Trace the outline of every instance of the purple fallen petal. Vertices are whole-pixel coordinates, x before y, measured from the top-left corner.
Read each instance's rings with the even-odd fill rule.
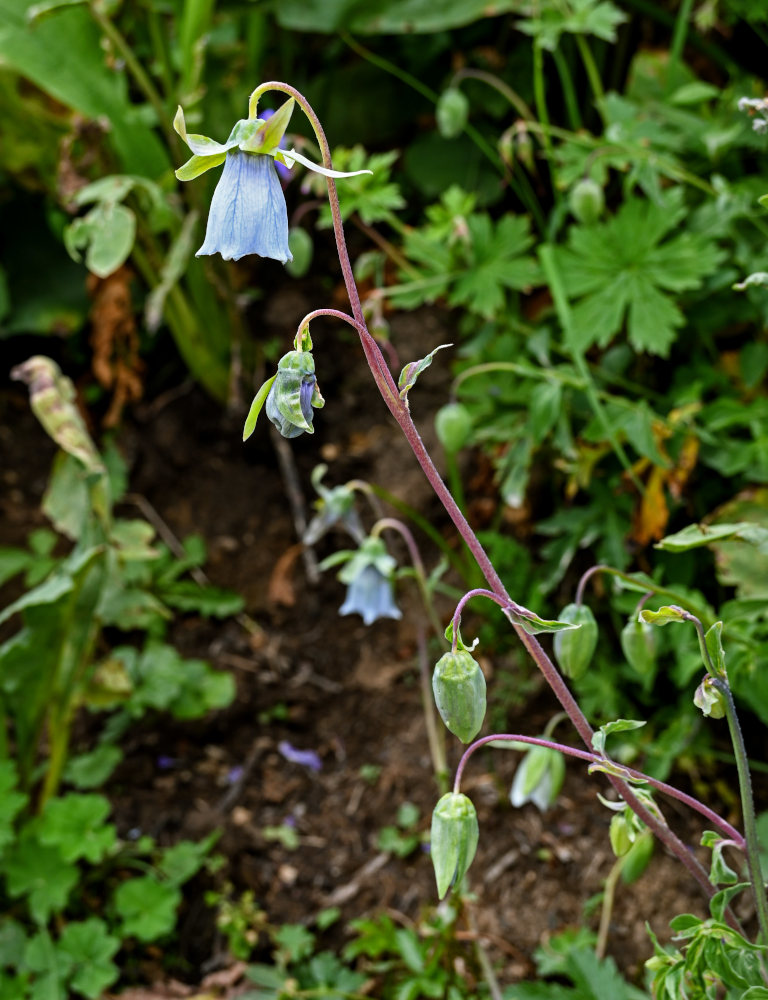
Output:
[[[284,740],[279,742],[278,749],[282,756],[289,761],[307,767],[318,773],[322,768],[322,762],[317,753],[311,750],[300,750],[294,747],[287,741]]]

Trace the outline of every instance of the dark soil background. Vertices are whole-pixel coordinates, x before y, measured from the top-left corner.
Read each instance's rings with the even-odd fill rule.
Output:
[[[137,405],[117,437],[131,468],[130,490],[147,500],[177,538],[200,532],[211,553],[205,569],[213,583],[239,590],[258,629],[254,634],[240,625],[181,618],[170,636],[186,656],[204,657],[236,678],[238,696],[231,707],[193,724],[159,718],[128,732],[124,761],[108,788],[121,835],[152,834],[165,844],[222,830],[217,849],[226,859],[216,883],[231,882],[238,893],[250,888],[271,922],[310,922],[324,907],[339,906],[343,916],[322,941],[333,948],[348,940],[347,921],[384,911],[406,926],[437,902],[429,854],[419,851],[404,860],[380,851],[376,841],[404,800],[418,805],[425,831],[437,796],[421,713],[416,664],[416,626],[422,613],[415,591],[405,584],[398,595],[404,619],[365,627],[357,616],[338,617],[344,589],[328,571],[317,586],[309,586],[266,421],[246,447],[240,443],[241,417],[230,418],[194,388],[183,386]],[[477,754],[468,768],[464,788],[477,806],[482,836],[471,874],[475,920],[506,983],[533,976],[532,952],[550,934],[584,922],[584,905],[600,889],[614,862],[607,837],[611,814],[596,799],[608,784],[571,763],[559,802],[543,816],[532,804],[515,811],[507,798],[518,754],[491,749]],[[356,343],[331,323],[313,330],[320,385],[326,400],[313,435],[291,443],[307,505],[314,499],[308,477],[315,463],[327,461],[329,486],[357,476],[378,483],[417,507],[449,538],[454,535],[401,435],[374,392]],[[24,389],[8,384],[0,397],[0,545],[22,544],[29,530],[46,522],[38,510],[54,448],[30,413]],[[608,950],[632,977],[652,951],[643,922],[666,940],[668,919],[681,911],[705,915],[705,903],[683,868],[659,850],[638,883],[618,889]],[[558,707],[547,689],[530,684],[530,672],[511,643],[507,650],[484,658],[493,713],[506,717],[505,731],[537,734]],[[197,982],[226,963],[223,940],[202,897],[215,883],[205,875],[188,888],[179,931],[176,978]],[[392,336],[403,364],[451,338],[441,314],[426,312],[395,319]],[[428,445],[435,445],[431,414],[446,400],[450,357],[443,351],[412,394],[413,412]],[[266,335],[289,336],[308,307],[294,289],[272,300],[263,320]],[[276,749],[281,740],[317,752],[324,766],[317,773],[285,759]],[[665,802],[667,820],[690,844],[698,844],[701,827]],[[294,851],[264,837],[263,829],[293,823],[301,843]],[[161,954],[138,956],[149,979],[167,977]],[[514,692],[516,675],[531,693],[499,705],[498,691]],[[349,543],[339,537],[320,542],[319,557]],[[374,784],[359,775],[364,764],[382,769]],[[461,748],[450,739],[450,762],[455,768]],[[278,704],[287,707],[286,718],[269,720]],[[557,736],[577,742],[564,723]],[[437,558],[423,538],[428,566]],[[585,919],[596,930],[599,908]]]

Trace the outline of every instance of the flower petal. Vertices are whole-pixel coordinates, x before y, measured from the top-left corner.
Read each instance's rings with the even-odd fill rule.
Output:
[[[328,177],[339,178],[345,178],[367,174],[372,174],[373,172],[367,169],[349,172],[344,172],[332,170],[315,163],[297,152],[294,148],[290,150],[280,151],[275,157],[286,164],[289,168],[293,166],[293,161],[297,161],[309,169]]]
[[[272,156],[246,153],[233,149],[227,153],[224,170],[214,193],[208,219],[205,241],[196,256],[218,253],[226,260],[237,260],[248,254],[255,254],[284,262],[292,259],[288,244],[288,224],[286,203]]]

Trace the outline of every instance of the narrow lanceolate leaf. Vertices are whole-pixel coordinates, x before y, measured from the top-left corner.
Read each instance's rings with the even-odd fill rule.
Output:
[[[365,174],[372,174],[371,170],[365,169],[348,172],[337,171],[330,169],[318,164],[298,153],[295,149],[279,151],[276,157],[290,169],[295,161],[300,163],[309,169],[326,177],[339,178],[343,178],[357,176]]]
[[[243,432],[243,441],[245,441],[253,434],[259,414],[266,400],[270,390],[277,376],[275,375],[263,384],[256,395],[253,400],[246,419]]]
[[[431,365],[434,356],[437,351],[453,346],[450,344],[444,344],[438,346],[425,357],[417,361],[408,363],[402,370],[398,380],[398,386],[401,398],[405,398],[408,392],[413,386],[423,371]]]
[[[208,170],[218,166],[224,162],[226,158],[226,152],[221,152],[208,155],[194,155],[179,168],[175,170],[175,176],[182,181],[189,181],[199,176]]]
[[[528,609],[518,607],[516,608],[505,608],[504,613],[512,623],[520,626],[529,634],[533,635],[545,632],[558,632],[575,629],[579,626],[570,622],[558,620],[547,620],[543,619]]]

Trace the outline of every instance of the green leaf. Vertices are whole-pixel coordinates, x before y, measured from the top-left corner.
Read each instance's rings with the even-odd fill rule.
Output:
[[[644,609],[641,611],[639,617],[641,621],[651,625],[664,626],[670,623],[686,622],[685,614],[682,608],[675,606],[664,606],[655,611]]]
[[[99,277],[106,278],[116,270],[126,261],[132,250],[136,232],[136,218],[132,210],[115,202],[100,202],[84,216],[74,220],[65,232],[65,245],[76,261],[80,259],[79,251],[85,248],[85,263],[89,270]]]
[[[282,0],[275,12],[278,23],[282,26],[296,31],[334,33],[341,31],[364,34],[421,33],[431,34],[486,18],[492,13],[497,15],[518,9],[519,0],[495,0],[490,8],[487,0],[441,0],[439,5],[430,0],[393,0],[385,4],[379,3],[352,9],[347,0]]]
[[[714,670],[717,675],[724,678],[726,677],[725,651],[722,642],[722,637],[723,621],[716,621],[705,634],[705,645],[714,665]]]
[[[596,732],[592,735],[592,745],[595,752],[601,755],[605,753],[605,745],[607,736],[618,732],[631,731],[642,727],[646,725],[646,721],[636,720],[617,719],[605,724]]]
[[[544,620],[530,610],[518,607],[514,609],[505,608],[504,613],[511,622],[522,627],[528,634],[535,635],[541,633],[555,633],[578,628],[578,626],[570,622],[555,620]]]
[[[15,839],[14,820],[28,800],[28,796],[17,790],[17,775],[15,762],[7,759],[0,761],[0,852]]]
[[[666,195],[662,203],[656,204],[636,198],[626,201],[612,219],[588,226],[571,226],[567,247],[556,252],[568,295],[575,302],[573,315],[576,346],[583,352],[596,343],[604,347],[621,331],[625,322],[629,340],[635,350],[666,356],[684,317],[669,293],[699,288],[707,275],[713,272],[722,260],[722,254],[715,244],[699,234],[685,233],[669,236],[684,216],[683,191],[677,188]]]
[[[104,742],[92,751],[74,756],[68,760],[64,774],[64,781],[80,789],[96,788],[102,786],[123,758],[123,751],[118,747]]]
[[[727,540],[736,539],[747,542],[761,552],[768,555],[768,528],[752,522],[739,522],[737,523],[693,524],[674,534],[666,536],[657,543],[655,547],[666,551],[681,552]]]
[[[431,365],[433,358],[437,351],[453,346],[452,344],[442,344],[433,349],[427,356],[417,361],[408,363],[402,370],[398,380],[398,387],[400,391],[400,397],[405,399],[409,391],[415,384],[422,372]]]
[[[114,825],[104,823],[111,810],[108,800],[102,796],[93,794],[70,793],[61,797],[49,799],[39,821],[37,837],[43,845],[57,847],[66,863],[84,858],[92,864],[98,864],[114,847],[117,839]]]
[[[212,586],[202,586],[191,580],[181,580],[161,589],[160,596],[165,604],[183,612],[196,612],[205,617],[224,618],[239,614],[243,610],[244,602],[242,596],[232,591]]]
[[[58,848],[42,845],[28,826],[22,832],[17,841],[9,851],[4,861],[7,890],[12,899],[26,895],[31,917],[38,924],[45,924],[51,915],[64,909],[71,891],[80,878],[76,865],[65,862]]]
[[[449,304],[461,305],[486,318],[492,318],[506,305],[506,289],[526,291],[540,278],[537,263],[526,253],[533,243],[529,221],[525,216],[504,215],[494,224],[487,214],[474,214],[467,219],[470,240],[467,247],[465,269],[449,292]]]
[[[125,937],[133,936],[144,942],[153,941],[171,932],[175,926],[177,909],[181,901],[181,891],[174,885],[161,882],[150,875],[131,879],[121,884],[114,894],[113,901],[116,911],[122,922],[120,929],[121,935]]]
[[[162,856],[157,866],[158,871],[169,884],[176,886],[180,886],[191,878],[199,871],[220,835],[220,831],[215,831],[199,842],[184,841],[163,850]]]
[[[109,934],[105,922],[95,917],[83,921],[67,923],[62,932],[58,944],[58,953],[67,957],[71,972],[70,987],[91,1000],[100,997],[106,988],[116,981],[120,972],[112,959],[120,947],[119,939]]]

